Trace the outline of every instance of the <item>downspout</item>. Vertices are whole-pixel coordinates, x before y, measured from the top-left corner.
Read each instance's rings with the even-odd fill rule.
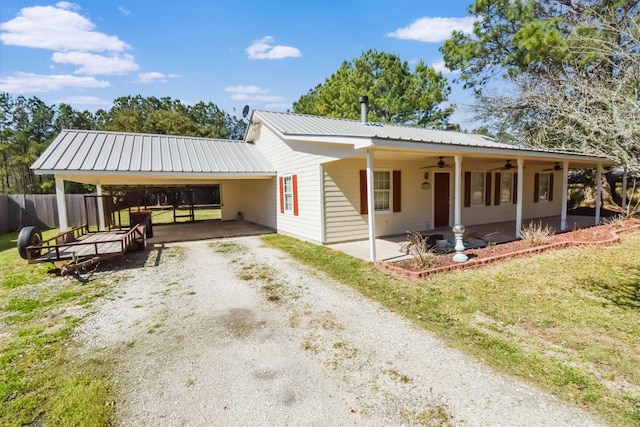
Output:
[[[523,192],[524,170],[524,158],[518,158],[517,161],[518,174],[517,185],[517,194],[516,217],[516,227],[515,233],[516,237],[521,237],[522,224],[523,216],[523,202],[524,196]]]
[[[567,213],[568,191],[568,170],[569,164],[568,160],[563,162],[562,179],[562,189],[561,222],[561,231],[567,230]]]
[[[366,169],[368,217],[368,225],[370,262],[376,262],[376,246],[375,223],[375,214],[373,172],[373,154],[372,149],[366,149]],[[368,109],[368,96],[361,96],[359,100],[361,107],[361,119],[362,123],[367,123]]]
[[[68,230],[68,223],[66,205],[64,186],[64,180],[56,176],[55,178],[56,198],[57,206],[58,210],[59,224],[60,231],[63,232]]]

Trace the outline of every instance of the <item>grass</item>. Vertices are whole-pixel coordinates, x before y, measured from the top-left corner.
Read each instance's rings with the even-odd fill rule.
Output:
[[[570,403],[582,407],[614,425],[629,426],[640,424],[640,278],[640,232],[625,236],[621,244],[600,248],[571,248],[500,263],[475,270],[441,274],[419,281],[392,276],[378,269],[372,264],[326,248],[279,235],[262,236],[263,241],[287,252],[303,263],[314,267],[438,335],[451,345],[477,357],[496,369],[515,376],[549,391]]]
[[[170,224],[174,223],[173,208],[171,207],[168,209],[148,209],[152,211],[152,224]],[[194,217],[196,221],[205,220],[221,219],[221,208],[207,208],[205,209],[194,209]],[[129,224],[129,209],[123,209],[119,211],[121,224],[125,225]],[[176,209],[176,215],[187,215],[191,212],[187,209]],[[185,216],[181,218],[176,218],[176,222],[184,222],[188,220]],[[116,221],[118,221],[118,212],[116,212]],[[135,212],[137,207],[131,210]],[[145,210],[142,206],[140,210]]]
[[[106,292],[106,286],[96,282],[81,283],[77,281],[63,279],[45,280],[51,276],[51,267],[46,264],[31,265],[19,257],[16,247],[17,233],[0,235],[0,374],[0,426],[34,425],[79,426],[108,426],[112,407],[106,404],[109,400],[108,374],[109,364],[102,361],[79,361],[70,351],[70,335],[89,309],[92,301]],[[50,230],[43,233],[44,238],[53,236],[57,230]]]

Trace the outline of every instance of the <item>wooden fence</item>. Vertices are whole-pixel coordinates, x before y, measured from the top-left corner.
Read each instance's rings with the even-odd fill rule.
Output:
[[[25,195],[0,195],[0,233],[14,232],[25,226],[31,225],[43,230],[58,227],[58,212],[55,194],[29,194]],[[87,209],[89,212],[89,222],[95,222],[96,215],[94,198],[89,199],[85,209],[85,195],[70,194],[66,196],[68,225],[73,226],[87,224]]]

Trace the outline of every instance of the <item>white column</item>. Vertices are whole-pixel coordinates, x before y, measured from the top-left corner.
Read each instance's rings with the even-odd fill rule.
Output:
[[[524,169],[524,158],[518,158],[517,161],[518,178],[517,181],[517,195],[516,214],[516,218],[515,233],[518,238],[521,234],[523,215],[523,202],[524,196],[523,191]]]
[[[101,184],[96,184],[97,203],[98,215],[98,225],[99,231],[105,231],[105,226],[104,207],[102,195],[102,188]]]
[[[61,232],[67,231],[68,227],[66,204],[64,186],[64,180],[61,178],[55,177],[56,199],[58,211],[59,221],[59,228]]]
[[[600,211],[602,203],[602,165],[598,163],[596,173],[596,192],[595,211],[596,209],[595,216],[595,225],[599,224],[600,220]]]
[[[376,260],[376,244],[375,221],[374,186],[373,177],[373,154],[372,150],[366,150],[366,163],[367,185],[368,222],[369,233],[370,253],[370,260],[375,263]]]
[[[561,214],[561,231],[567,230],[567,213],[568,191],[568,168],[569,164],[568,160],[563,162],[562,177],[562,191]]]
[[[455,155],[454,158],[455,165],[454,176],[454,226],[462,224],[461,223],[462,193],[462,155]]]

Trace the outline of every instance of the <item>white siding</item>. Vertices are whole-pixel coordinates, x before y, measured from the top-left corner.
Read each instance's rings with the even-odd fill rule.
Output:
[[[518,194],[518,198],[522,198],[523,204],[523,219],[561,215],[562,194],[561,172],[554,172],[553,192],[553,201],[549,202],[546,201],[534,203],[533,199],[534,191],[535,173],[539,171],[534,168],[526,168],[526,161],[523,180],[523,194]],[[492,174],[491,191],[489,195],[491,202],[491,206],[474,206],[462,208],[462,221],[463,225],[487,224],[499,222],[514,221],[516,216],[516,204],[508,204],[494,205],[495,177],[495,173]],[[467,164],[463,166],[463,180],[465,171],[481,172],[488,167],[482,165]],[[515,168],[510,172],[518,172]],[[464,196],[464,183],[463,181],[463,198]],[[518,184],[514,181],[514,186]],[[451,206],[453,210],[453,203]]]
[[[364,170],[366,166],[364,160],[349,159],[337,161],[324,165],[326,243],[334,243],[344,241],[364,239],[368,238],[368,215],[360,215],[360,178],[359,171]],[[374,160],[374,170],[401,170],[401,212],[382,212],[376,213],[376,235],[383,236],[403,234],[410,230],[424,230],[429,228],[431,215],[430,202],[431,197],[430,191],[421,189],[424,171],[419,169],[420,164],[415,162],[405,162]]]
[[[277,193],[276,186],[276,178],[271,179],[251,180],[222,180],[221,184],[222,221],[235,220],[238,212],[242,212],[244,219],[251,222],[269,227],[276,228],[276,212],[277,206],[275,202]]]
[[[319,170],[321,162],[337,159],[345,153],[345,146],[322,143],[304,142],[287,142],[283,141],[265,126],[261,126],[260,133],[254,143],[276,169],[278,173],[278,177],[290,175],[297,175],[299,215],[295,216],[291,213],[281,213],[279,203],[279,184],[277,178],[275,184],[276,190],[272,195],[273,210],[276,214],[276,228],[278,232],[321,244],[323,237],[321,208],[322,210],[322,185]]]

